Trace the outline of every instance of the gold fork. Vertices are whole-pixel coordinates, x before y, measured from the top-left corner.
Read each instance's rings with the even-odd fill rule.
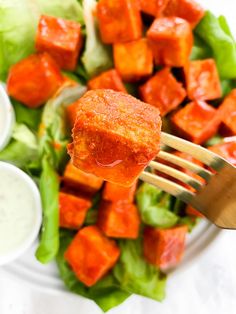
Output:
[[[205,180],[205,184],[194,178],[170,166],[154,161],[148,165],[152,168],[175,178],[194,188],[197,192],[192,192],[179,184],[144,170],[140,176],[140,179],[157,187],[191,205],[205,216],[209,220],[220,228],[229,229],[236,229],[236,168],[225,160],[212,152],[200,146],[174,136],[166,133],[162,132],[161,139],[161,143],[176,150],[186,153],[213,169],[215,174],[202,167],[175,155],[161,150],[157,156],[166,161],[192,171],[197,174]]]

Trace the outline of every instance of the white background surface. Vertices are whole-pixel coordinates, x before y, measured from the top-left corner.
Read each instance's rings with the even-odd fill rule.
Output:
[[[141,314],[145,313],[150,314],[236,314],[236,231],[224,231],[217,241],[202,255],[191,265],[187,269],[171,278],[169,278],[167,288],[167,299],[161,304],[149,300],[144,303],[141,297],[133,296],[130,300],[119,307],[109,312],[109,314]],[[76,296],[63,294],[45,294],[26,286],[14,278],[11,278],[0,269],[0,314],[94,314],[83,311],[83,304],[86,300],[82,302]],[[200,3],[209,8],[217,14],[224,14],[227,18],[231,26],[233,33],[236,34],[236,0],[199,0]]]

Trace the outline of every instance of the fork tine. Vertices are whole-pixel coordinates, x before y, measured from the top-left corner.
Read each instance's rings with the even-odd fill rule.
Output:
[[[202,167],[180,157],[170,153],[164,151],[160,151],[158,155],[158,157],[164,160],[179,166],[183,168],[185,168],[197,174],[207,181],[209,181],[212,175],[212,173]]]
[[[162,190],[178,198],[187,203],[190,203],[193,198],[195,194],[189,191],[185,188],[169,180],[145,171],[143,171],[139,177],[142,180],[161,189]]]
[[[197,190],[199,190],[202,186],[203,185],[201,182],[194,178],[178,170],[171,167],[158,162],[153,161],[149,163],[149,167],[164,173],[173,177],[191,186]]]
[[[174,136],[163,132],[161,134],[161,142],[166,145],[182,152],[184,152],[191,155],[205,164],[209,166],[215,170],[219,170],[225,166],[227,164],[224,159],[218,156],[212,152],[198,145],[194,144],[190,142]]]

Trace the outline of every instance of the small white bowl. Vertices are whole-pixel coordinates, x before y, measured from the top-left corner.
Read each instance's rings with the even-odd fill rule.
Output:
[[[35,183],[28,175],[18,168],[8,163],[0,161],[0,239],[0,265],[6,264],[18,258],[28,250],[36,239],[38,235],[42,221],[42,209],[40,193]],[[22,208],[24,203],[30,205]],[[22,240],[19,235],[22,233]],[[14,202],[14,196],[16,201]],[[11,236],[13,237],[11,241]]]
[[[15,121],[15,115],[13,107],[7,94],[5,90],[5,85],[4,83],[0,83],[0,150],[2,150],[8,143],[11,137],[12,131]]]

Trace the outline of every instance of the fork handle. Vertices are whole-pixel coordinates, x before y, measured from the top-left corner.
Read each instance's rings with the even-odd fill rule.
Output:
[[[217,173],[210,179],[210,184],[205,186],[203,189],[198,192],[196,197],[191,200],[191,205],[197,209],[202,213],[211,221],[219,227],[226,229],[236,229],[236,168],[228,164],[219,172],[221,173]]]

